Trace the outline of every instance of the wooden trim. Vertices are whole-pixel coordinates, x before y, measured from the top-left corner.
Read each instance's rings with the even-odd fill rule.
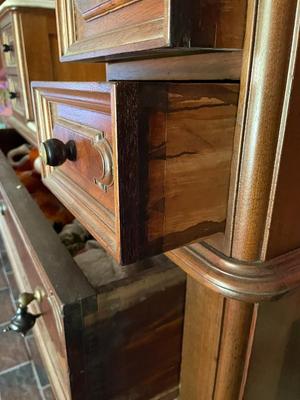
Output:
[[[265,262],[259,261],[247,262],[228,257],[212,248],[208,245],[204,243],[197,243],[186,247],[166,253],[169,258],[183,269],[188,274],[205,286],[210,288],[218,292],[227,297],[253,303],[264,301],[274,300],[290,292],[300,286],[300,249],[288,253]]]
[[[232,257],[249,261],[261,259],[262,243],[264,238],[273,174],[280,131],[281,116],[291,50],[297,2],[296,0],[283,0],[279,2],[259,2],[255,35],[255,41],[253,53],[253,63],[249,72],[248,78],[251,82],[249,88],[249,96],[246,104],[247,110],[243,118],[244,128],[244,138],[242,151],[239,158],[240,162],[239,176],[236,182],[237,198],[234,214],[234,219],[232,247]]]
[[[149,59],[128,61],[111,63],[107,64],[107,80],[178,80],[182,81],[199,80],[239,80],[241,71],[242,59],[242,50],[230,52],[208,52],[204,52],[197,54]]]
[[[81,2],[78,3],[78,7],[83,17],[86,21],[90,21],[91,19],[100,17],[108,13],[113,12],[136,2],[141,0],[104,0],[100,1],[96,0],[90,0],[85,2],[85,7],[82,7]]]
[[[233,235],[235,209],[239,176],[239,170],[243,146],[245,125],[245,116],[247,111],[247,107],[249,88],[251,81],[251,70],[253,59],[253,49],[255,41],[255,35],[257,16],[258,0],[255,0],[248,2],[247,17],[243,56],[240,79],[240,88],[237,118],[234,140],[234,148],[232,160],[231,171],[228,206],[225,235],[225,243],[223,249],[224,253],[228,256],[231,255]]]

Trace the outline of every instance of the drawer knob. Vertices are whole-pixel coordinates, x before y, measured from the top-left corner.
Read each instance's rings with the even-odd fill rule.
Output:
[[[3,333],[11,331],[19,333],[24,336],[30,331],[35,324],[37,318],[39,318],[42,314],[33,314],[28,311],[28,305],[34,300],[41,302],[45,294],[41,289],[36,289],[34,293],[28,293],[24,292],[19,296],[17,308],[16,313],[11,320],[8,326],[3,329]]]
[[[15,92],[10,91],[9,94],[9,98],[12,99],[16,99],[17,97],[17,93]]]
[[[3,52],[9,52],[13,50],[13,46],[8,44],[3,44]]]
[[[47,140],[41,144],[39,153],[40,153],[41,158],[46,165],[53,166],[58,166],[63,164],[67,159],[71,161],[76,161],[77,153],[75,141],[71,140],[64,144],[63,142],[55,138]]]

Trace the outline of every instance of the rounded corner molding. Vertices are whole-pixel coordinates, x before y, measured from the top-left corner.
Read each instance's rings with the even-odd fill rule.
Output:
[[[250,303],[256,303],[276,300],[283,296],[300,287],[300,248],[285,254],[264,262],[260,261],[246,262],[228,257],[202,242],[194,244],[166,253],[167,256],[179,266],[189,275],[200,283],[226,297]]]

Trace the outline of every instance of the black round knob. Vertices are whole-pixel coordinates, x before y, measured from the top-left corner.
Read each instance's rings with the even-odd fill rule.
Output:
[[[49,139],[42,143],[40,147],[40,155],[45,164],[51,166],[58,166],[63,164],[67,159],[71,161],[75,161],[77,154],[75,141],[71,140],[64,144],[63,142],[58,139],[54,138],[53,139]]]
[[[16,99],[17,97],[17,93],[15,92],[10,91],[9,94],[9,98],[12,99]]]
[[[3,44],[3,51],[5,52],[9,52],[13,50],[13,47],[12,46],[7,44]]]

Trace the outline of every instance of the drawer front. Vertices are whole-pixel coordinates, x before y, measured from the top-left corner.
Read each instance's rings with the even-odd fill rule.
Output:
[[[53,139],[58,139],[63,149],[69,149],[70,142],[77,150],[76,158],[67,159],[59,166],[45,165],[43,175],[45,183],[86,227],[99,242],[122,264],[128,264],[152,255],[164,252],[211,234],[224,231],[228,197],[230,170],[239,86],[235,84],[166,84],[122,82],[106,84],[83,84],[43,83],[35,82],[33,87],[38,129],[38,141],[47,164],[51,147],[54,143]]]
[[[35,337],[38,343],[50,380],[55,382],[54,387],[59,399],[68,398],[69,394],[68,369],[66,358],[66,346],[64,340],[63,322],[61,316],[61,307],[62,305],[54,294],[53,290],[41,272],[34,263],[23,241],[19,231],[14,221],[9,209],[7,209],[4,216],[1,216],[0,227],[7,251],[9,256],[20,293],[24,292],[33,293],[37,288],[46,295],[40,304],[33,303],[29,306],[29,310],[34,314],[38,314],[42,313],[42,317],[38,319],[33,329]],[[61,371],[60,377],[56,376],[55,370]],[[1,200],[6,206],[7,202],[2,198]]]
[[[32,121],[34,119],[29,80],[30,75],[27,63],[27,52],[25,44],[27,39],[26,34],[26,28],[24,31],[22,12],[18,8],[14,10],[9,10],[0,18],[1,38],[1,45],[3,46],[7,41],[12,42],[12,50],[7,52],[2,50],[2,57],[8,78],[9,91],[17,90],[19,96],[12,101],[12,107],[15,112],[22,116],[22,120]],[[35,58],[36,59],[35,55],[31,55],[30,60],[31,64]],[[32,43],[32,48],[36,50],[34,46],[35,43]]]
[[[13,33],[13,28],[11,23],[1,30],[2,58],[4,66],[5,67],[16,67],[17,61],[16,59],[15,44]]]
[[[70,376],[73,372],[70,366],[71,361],[67,349],[73,344],[68,331],[66,335],[66,326],[68,318],[68,310],[73,308],[76,301],[76,296],[85,299],[94,293],[78,269],[70,255],[60,242],[58,238],[26,190],[20,183],[0,152],[0,201],[1,205],[0,226],[1,232],[15,275],[20,292],[33,292],[38,287],[45,295],[40,303],[32,302],[29,307],[32,313],[43,313],[37,321],[33,329],[37,341],[56,395],[58,400],[71,399],[71,391]],[[70,285],[71,280],[73,292],[71,292]]]
[[[246,7],[247,2],[238,0],[211,0],[208,5],[206,1],[155,0],[58,0],[57,7],[60,41],[63,61],[93,58],[99,58],[126,53],[149,51],[156,49],[205,47],[242,48],[245,25]]]
[[[10,100],[11,106],[14,112],[22,116],[25,116],[25,112],[24,99],[22,90],[19,77],[15,75],[11,75],[7,76],[7,84],[10,97]]]

